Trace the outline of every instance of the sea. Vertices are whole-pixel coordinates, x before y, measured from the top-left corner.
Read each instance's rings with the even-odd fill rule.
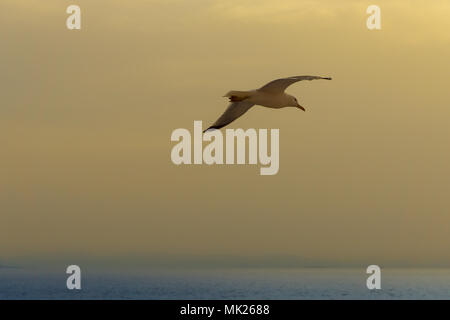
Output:
[[[450,299],[450,269],[381,269],[381,289],[368,289],[366,282],[369,276],[364,269],[326,268],[274,269],[194,269],[184,270],[180,269],[170,270],[155,269],[135,270],[116,270],[112,271],[81,269],[81,289],[68,290],[66,284],[68,276],[64,269],[48,271],[37,268],[0,268],[0,300],[33,299],[89,299],[114,300],[133,299],[146,300],[199,299],[226,300],[279,299],[297,300],[348,299],[380,300],[393,299],[397,300],[412,299],[433,299],[446,300]]]

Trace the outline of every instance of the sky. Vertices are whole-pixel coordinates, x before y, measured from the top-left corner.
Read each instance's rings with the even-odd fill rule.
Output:
[[[2,0],[0,6],[0,62],[2,96],[0,110],[0,265],[21,262],[87,259],[134,265],[146,261],[173,264],[256,264],[260,266],[304,264],[332,266],[368,264],[435,267],[450,266],[450,167],[449,84],[450,68],[450,3],[446,1],[351,1],[147,0],[120,1]],[[222,96],[230,90],[250,90],[281,77],[307,74],[333,77],[332,81],[299,82],[288,89],[307,110],[255,108],[229,126],[233,128],[276,128],[280,130],[280,169],[276,176],[261,176],[255,165],[174,165],[170,159],[172,131],[178,128],[193,130],[193,120],[202,120],[205,126],[214,122],[228,104]],[[81,9],[81,30],[66,29],[66,7],[77,3]],[[374,3],[381,7],[381,30],[366,29],[367,8]]]

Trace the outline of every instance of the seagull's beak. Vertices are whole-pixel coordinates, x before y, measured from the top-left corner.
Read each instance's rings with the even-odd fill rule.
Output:
[[[297,105],[296,107],[304,111],[305,111],[305,108],[298,104]]]

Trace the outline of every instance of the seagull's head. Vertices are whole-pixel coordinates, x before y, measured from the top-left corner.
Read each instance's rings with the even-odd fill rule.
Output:
[[[305,111],[305,108],[299,104],[296,97],[289,95],[288,94],[289,100],[289,105],[287,106],[290,106],[298,108],[304,111]]]

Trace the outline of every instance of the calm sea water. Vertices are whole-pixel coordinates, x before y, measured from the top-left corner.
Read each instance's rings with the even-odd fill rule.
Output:
[[[152,270],[129,272],[95,272],[82,269],[82,289],[69,291],[66,287],[67,276],[64,270],[56,272],[28,269],[0,269],[0,299],[446,299],[450,299],[450,269],[382,269],[381,290],[368,290],[366,286],[367,275],[364,269],[272,269],[268,270],[254,269],[210,270],[183,271],[179,270],[171,271]]]

